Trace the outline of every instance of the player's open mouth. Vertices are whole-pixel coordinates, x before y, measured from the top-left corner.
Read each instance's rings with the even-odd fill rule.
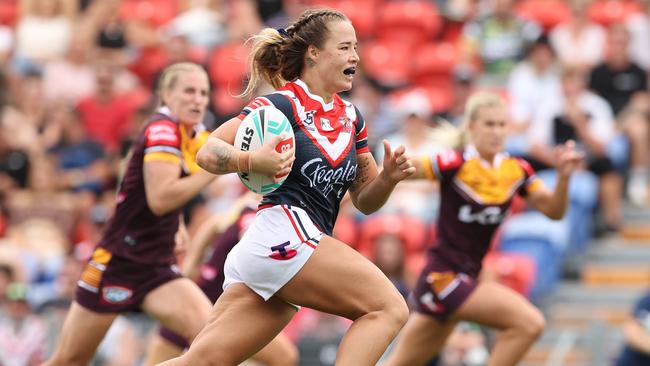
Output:
[[[347,76],[351,76],[355,74],[356,72],[356,67],[349,67],[351,68],[347,68],[342,72]]]

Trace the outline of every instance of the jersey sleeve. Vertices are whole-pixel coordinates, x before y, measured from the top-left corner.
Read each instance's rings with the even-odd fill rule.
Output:
[[[182,158],[181,145],[181,138],[179,130],[174,122],[166,120],[158,120],[148,124],[144,132],[144,161],[163,161],[175,164],[180,164]]]
[[[461,151],[451,150],[447,150],[432,156],[426,156],[422,159],[425,176],[429,179],[443,181],[452,178],[463,164],[463,157]]]
[[[368,135],[366,126],[365,121],[362,115],[359,110],[355,106],[356,117],[356,121],[354,122],[355,128],[355,138],[356,150],[357,154],[367,153],[370,152],[368,144]]]
[[[269,99],[265,97],[257,97],[251,101],[243,108],[238,117],[238,118],[243,120],[248,114],[254,110],[263,106],[268,106],[273,105]]]
[[[517,161],[520,166],[524,172],[525,180],[519,190],[519,194],[524,197],[533,192],[534,192],[544,186],[543,182],[536,174],[534,170],[530,164],[524,159],[518,158]]]

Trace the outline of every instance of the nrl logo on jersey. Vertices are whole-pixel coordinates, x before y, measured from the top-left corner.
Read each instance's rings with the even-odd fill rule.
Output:
[[[316,111],[310,111],[305,113],[305,117],[303,121],[303,124],[306,129],[311,130],[315,130],[314,121],[314,116]]]

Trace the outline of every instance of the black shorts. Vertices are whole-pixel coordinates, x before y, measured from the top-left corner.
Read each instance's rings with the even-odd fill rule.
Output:
[[[163,284],[182,277],[176,266],[167,264],[146,264],[136,263],[121,257],[116,256],[102,248],[97,248],[86,265],[78,283],[75,300],[84,307],[92,311],[100,313],[117,313],[131,311],[141,311],[141,305],[146,295],[153,290]]]

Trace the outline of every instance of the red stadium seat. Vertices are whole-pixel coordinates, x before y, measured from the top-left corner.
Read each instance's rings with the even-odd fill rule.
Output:
[[[126,21],[139,21],[147,23],[157,27],[164,25],[178,15],[178,2],[174,0],[122,0],[119,11],[120,17]]]
[[[247,63],[250,50],[248,46],[238,42],[234,42],[221,45],[214,49],[209,57],[208,71],[212,82],[216,87],[228,89],[233,94],[237,94],[240,92],[247,74],[248,63]]]
[[[529,296],[535,281],[537,269],[534,260],[527,255],[512,253],[491,252],[484,258],[483,265],[484,270],[496,275],[499,282],[507,286],[525,296]]]
[[[234,96],[240,91],[234,91],[232,92],[225,88],[216,87],[212,92],[212,103],[214,107],[215,112],[220,116],[233,116],[238,114],[245,105],[245,99]]]
[[[435,85],[443,81],[445,86],[451,84],[451,79],[452,73],[459,59],[459,51],[457,47],[450,43],[429,43],[415,49],[412,79],[415,84],[420,85]]]
[[[366,43],[361,45],[361,66],[367,75],[384,86],[389,87],[400,87],[408,84],[411,76],[412,64],[411,46],[402,42],[387,42],[375,41]]]
[[[608,26],[615,23],[623,22],[631,15],[636,13],[643,12],[641,7],[636,1],[614,0],[600,0],[592,2],[588,9],[588,15],[591,20],[604,26]]]
[[[413,1],[400,1],[388,2],[384,4],[378,18],[377,31],[377,35],[380,39],[397,41],[403,43],[410,43],[415,45],[432,40],[438,33],[442,26],[442,22],[436,7],[433,2],[411,0]]]
[[[377,5],[372,1],[356,1],[348,0],[346,1],[340,1],[336,8],[338,10],[344,13],[351,21],[355,28],[356,34],[358,39],[362,40],[370,38],[373,36],[376,28],[377,12]]]
[[[428,234],[429,232],[427,225],[422,221],[416,218],[406,216],[386,215],[382,215],[374,218],[370,218],[361,223],[359,230],[359,240],[358,251],[368,257],[372,257],[374,242],[380,235],[387,234],[392,234],[399,235],[403,241],[405,246],[405,252],[407,256],[412,253],[420,252],[425,247],[429,240]]]
[[[143,84],[149,87],[153,86],[155,77],[163,68],[167,66],[169,58],[167,54],[163,49],[156,47],[142,48],[139,56],[129,67],[130,70],[139,77]]]
[[[310,0],[312,1],[307,1],[305,5],[307,5],[312,8],[324,8],[337,9],[341,1],[339,0]]]
[[[522,18],[528,20],[535,21],[543,27],[546,33],[559,24],[569,20],[571,16],[570,8],[566,2],[561,0],[524,0],[518,4],[515,11]]]
[[[8,25],[12,27],[14,26],[18,18],[18,12],[19,14],[18,5],[18,0],[2,0],[0,3],[0,24]]]
[[[398,100],[404,96],[414,93],[422,93],[427,97],[429,104],[435,113],[448,110],[451,106],[452,102],[452,97],[450,91],[450,87],[447,85],[434,84],[432,85],[409,87],[397,90],[390,94],[390,98],[396,98],[393,100]]]

